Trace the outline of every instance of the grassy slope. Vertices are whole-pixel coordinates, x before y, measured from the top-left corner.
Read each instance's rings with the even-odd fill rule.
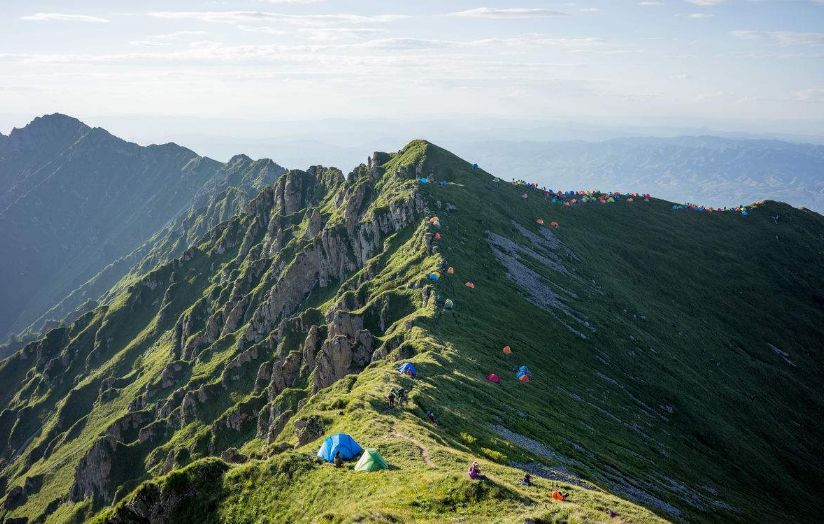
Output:
[[[348,431],[364,446],[377,447],[394,469],[372,474],[333,470],[308,459],[320,443],[233,468],[218,480],[207,460],[153,482],[166,490],[197,489],[198,496],[176,520],[309,520],[320,514],[327,520],[442,520],[446,518],[515,521],[538,516],[576,521],[605,519],[607,507],[633,522],[656,521],[656,515],[624,499],[634,493],[616,479],[620,477],[675,507],[688,520],[814,519],[820,510],[815,494],[821,491],[821,430],[814,425],[823,403],[811,386],[821,379],[820,356],[815,353],[822,339],[821,271],[815,262],[822,249],[822,217],[770,202],[747,217],[673,212],[664,201],[553,209],[534,192],[525,202],[519,189],[498,181],[434,146],[415,141],[389,163],[389,174],[399,164],[420,162],[451,185],[422,187],[433,211],[439,201],[457,206],[454,211],[439,210],[444,238],[434,256],[422,251],[425,226],[399,233],[371,263],[373,277],[355,291],[370,301],[394,296],[404,316],[382,338],[403,337],[421,374],[417,381],[396,375],[394,360],[376,361],[360,374],[348,377],[308,399],[297,416],[320,415],[328,432]],[[530,305],[508,279],[484,240],[488,230],[528,244],[512,227],[511,219],[536,232],[535,217],[561,222],[557,236],[575,255],[562,257],[573,278],[533,264],[532,268],[577,295],[566,303],[596,327],[584,340],[568,330],[549,313]],[[561,466],[592,483],[587,490],[565,482],[539,479],[537,489],[517,486],[518,470],[507,464],[533,461],[556,467],[558,461],[532,454],[490,430],[490,422],[539,441],[570,461]],[[437,290],[456,301],[456,311],[442,314],[422,302],[420,290],[408,287],[445,260],[457,269]],[[143,370],[133,388],[162,368],[169,350],[157,341],[133,367]],[[409,409],[387,414],[382,399],[393,383],[413,387]],[[234,352],[229,341],[193,369],[193,376],[211,377]],[[493,481],[483,486],[465,480],[465,466],[477,458]],[[60,489],[49,490],[17,513],[35,517]],[[193,444],[200,429],[196,425],[178,432],[169,447]],[[410,184],[387,175],[383,182],[386,195],[408,191]],[[249,454],[273,451],[251,435],[238,444]],[[553,503],[547,495],[554,484],[573,492],[570,503]],[[512,368],[523,363],[533,369],[533,383],[515,382]],[[62,521],[78,508],[63,506],[49,520]],[[294,428],[289,424],[277,442],[295,443]],[[439,426],[426,424],[424,414],[430,408],[440,417]],[[490,370],[502,376],[500,387],[482,380]],[[107,412],[95,403],[93,432]],[[788,353],[794,367],[766,345],[770,343]],[[337,300],[315,297],[323,311]],[[506,358],[499,348],[511,344],[514,353]],[[736,510],[713,506],[713,500],[722,500]],[[473,291],[461,285],[466,279],[477,284]],[[779,494],[776,500],[763,497],[764,490]],[[203,283],[192,290],[194,296],[206,291]],[[670,478],[692,490],[674,487]],[[768,217],[780,213],[778,225]]]

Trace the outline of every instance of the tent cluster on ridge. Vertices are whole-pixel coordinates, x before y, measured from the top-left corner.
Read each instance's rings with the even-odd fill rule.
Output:
[[[750,209],[761,206],[762,202],[757,202],[747,206],[741,205],[737,207],[733,207],[729,208],[725,207],[710,207],[691,203],[681,204],[672,204],[672,210],[687,210],[700,213],[732,213],[739,214],[742,216],[748,216]]]
[[[333,463],[337,454],[342,461],[349,461],[362,454],[354,468],[355,471],[364,471],[371,472],[383,469],[388,469],[388,465],[377,449],[373,448],[363,449],[350,435],[343,433],[339,433],[327,437],[323,442],[316,455],[325,461]]]

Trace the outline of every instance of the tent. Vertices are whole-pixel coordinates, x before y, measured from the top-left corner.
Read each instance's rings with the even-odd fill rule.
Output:
[[[436,224],[435,223],[439,222],[439,218],[436,216],[434,217],[433,217],[428,221],[432,224]]]
[[[429,182],[428,178],[423,177],[419,179],[419,182],[422,184],[427,184]]]
[[[367,448],[363,453],[361,457],[354,467],[354,471],[362,471],[371,472],[383,469],[388,469],[388,466],[378,450],[373,448]]]
[[[512,351],[509,345],[505,345],[502,350],[504,354],[511,354]]]
[[[528,374],[521,372],[517,372],[516,376],[520,382],[529,383],[531,380]]]
[[[454,268],[450,266],[449,268],[448,266],[447,273],[450,274],[454,274]]]
[[[554,221],[550,223],[550,227],[555,228],[559,228],[559,223],[556,221]]]
[[[435,240],[441,240],[442,237],[440,233],[436,233],[434,237]]]
[[[444,308],[448,310],[452,310],[454,307],[454,302],[450,299],[446,299],[444,303]]]
[[[475,285],[470,281],[469,281],[465,283],[465,285],[467,288],[474,289]]]
[[[438,274],[433,272],[434,273],[430,273],[427,278],[435,282],[439,282],[439,278]]]
[[[411,363],[405,363],[399,366],[398,371],[404,374],[414,377],[417,375],[417,371],[415,365]]]
[[[522,372],[526,374],[530,374],[530,372],[529,368],[525,365],[521,365],[518,370],[520,372]]]
[[[542,218],[538,218],[536,221],[536,222],[538,225],[542,225],[544,224],[544,220]]]
[[[343,433],[339,433],[326,438],[318,451],[317,456],[329,462],[334,461],[335,454],[338,452],[343,460],[349,460],[353,458],[363,451],[361,447],[350,435]]]
[[[528,198],[528,194],[529,193],[525,192],[521,195],[521,198],[526,199]]]
[[[494,383],[498,384],[500,383],[500,379],[498,375],[494,373],[491,373],[485,376],[486,380]]]

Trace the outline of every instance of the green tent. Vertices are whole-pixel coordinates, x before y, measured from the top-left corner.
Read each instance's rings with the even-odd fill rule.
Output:
[[[371,448],[365,450],[361,457],[353,469],[356,471],[366,471],[370,472],[389,468],[383,458],[377,449]]]

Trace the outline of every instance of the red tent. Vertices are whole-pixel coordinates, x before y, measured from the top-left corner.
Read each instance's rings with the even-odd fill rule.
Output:
[[[498,375],[494,373],[491,373],[485,376],[486,380],[498,384],[500,383],[500,379]]]
[[[530,379],[528,374],[524,374],[519,377],[519,380],[523,382],[528,383],[530,382]]]
[[[471,289],[474,289],[475,286],[474,283],[468,281],[468,282],[465,283],[465,286]]]
[[[441,240],[442,237],[441,237],[440,233],[436,233],[434,237],[436,241],[437,240]]]

